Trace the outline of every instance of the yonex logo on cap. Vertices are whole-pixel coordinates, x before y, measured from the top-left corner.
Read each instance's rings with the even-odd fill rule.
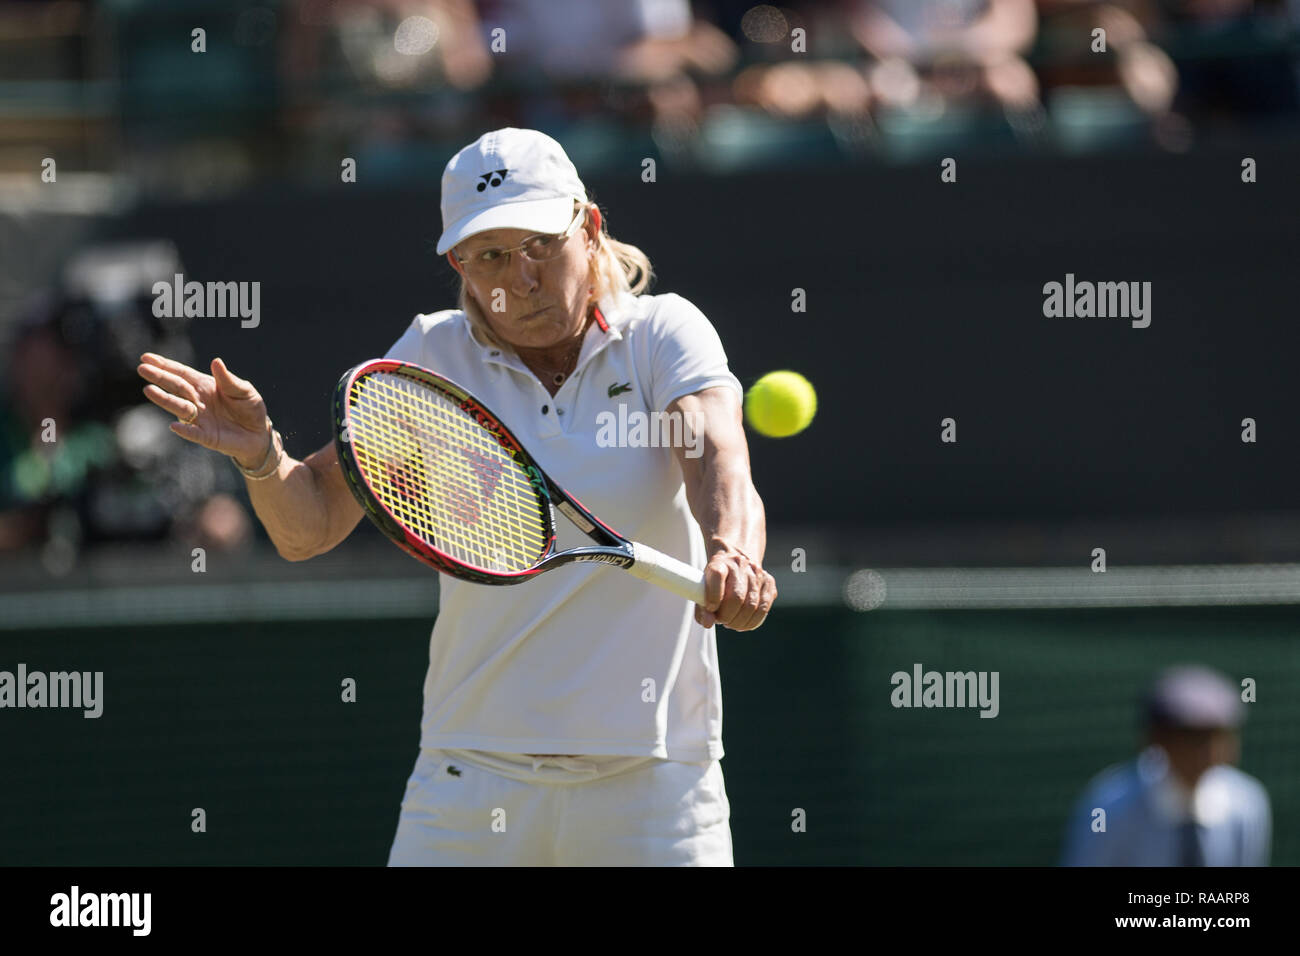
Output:
[[[518,229],[533,234],[560,234],[574,218],[574,201],[586,202],[586,193],[575,168],[557,141],[539,131],[504,128],[484,135],[451,158],[443,173],[441,206],[443,230],[436,247],[440,256],[471,235],[498,229]]]
[[[479,176],[482,181],[477,184],[476,189],[479,192],[484,192],[488,185],[495,187],[499,186],[509,171],[508,169],[501,169]]]

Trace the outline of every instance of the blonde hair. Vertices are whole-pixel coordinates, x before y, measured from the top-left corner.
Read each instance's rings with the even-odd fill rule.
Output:
[[[602,215],[597,240],[597,249],[592,261],[588,283],[595,289],[591,299],[597,300],[623,293],[640,295],[650,287],[654,277],[653,269],[647,255],[636,246],[616,240],[608,233],[608,216]],[[498,348],[509,349],[509,344],[501,341],[495,336],[480,307],[470,294],[468,284],[458,272],[459,282],[458,305],[465,313],[476,337]],[[575,215],[580,208],[587,208],[589,218],[591,208],[598,208],[595,203],[575,201]]]

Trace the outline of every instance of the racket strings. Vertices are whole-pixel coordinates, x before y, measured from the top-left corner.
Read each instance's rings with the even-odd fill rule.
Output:
[[[490,498],[513,463],[505,458],[492,438],[475,448],[474,442],[485,434],[454,405],[430,400],[417,389],[413,394],[425,413],[436,416],[436,424],[428,433],[433,442],[419,441],[421,454],[404,461],[393,478],[414,479],[417,487],[434,489],[433,513],[419,507],[415,516],[434,537],[446,544],[458,559],[469,559],[486,567],[515,565],[524,554],[515,554],[511,561],[511,549],[501,545],[524,536],[527,545],[536,546],[542,539],[537,535],[527,542],[527,523],[521,528],[515,513],[521,506],[535,513],[536,502],[520,500],[520,489],[507,481],[503,487],[507,493],[506,534],[495,534],[492,508],[484,515],[479,501]],[[407,510],[427,502],[421,495],[412,499],[409,480],[395,483]],[[428,519],[439,514],[438,503],[449,522],[442,524]],[[424,465],[431,457],[439,471],[430,472]],[[413,475],[403,474],[403,467],[416,469]],[[458,443],[444,440],[451,434],[460,439]],[[400,424],[409,431],[408,421]],[[392,475],[392,461],[387,474]]]
[[[384,423],[392,439],[395,425],[401,445],[396,456],[388,455],[376,461],[379,481],[387,487],[383,499],[404,523],[459,560],[493,569],[527,567],[533,564],[545,545],[544,525],[537,516],[540,507],[530,485],[520,479],[519,469],[492,437],[449,400],[399,378],[395,393],[390,387]],[[427,419],[424,433],[412,427],[412,418],[392,415],[395,399],[419,407]],[[534,520],[520,520],[524,508]],[[493,502],[497,491],[505,491],[500,501]],[[506,505],[505,509],[492,507],[493,503]]]
[[[460,562],[496,571],[520,571],[533,567],[544,553],[549,538],[542,501],[524,471],[490,433],[443,393],[402,376],[375,372],[356,381],[351,388],[349,413],[353,451],[365,481],[384,505],[409,530]]]

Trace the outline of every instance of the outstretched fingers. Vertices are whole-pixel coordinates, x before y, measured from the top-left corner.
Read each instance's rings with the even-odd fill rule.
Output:
[[[168,374],[186,383],[198,393],[211,386],[212,378],[204,373],[185,364],[155,353],[147,352],[140,356],[141,363],[137,370],[143,377],[156,381],[152,376],[146,375],[146,371]]]
[[[206,393],[211,395],[212,379],[183,364],[154,353],[143,353],[137,373],[149,383],[143,390],[144,396],[164,411],[179,419],[170,425],[172,431],[179,436],[195,442],[201,442],[201,428],[193,423],[206,408],[202,395]]]
[[[203,409],[197,398],[191,399],[183,398],[155,385],[148,385],[143,390],[145,396],[156,405],[181,420],[192,419]]]
[[[218,389],[225,396],[236,399],[252,399],[256,393],[250,382],[235,375],[230,371],[221,358],[217,356],[211,363],[212,375]]]
[[[152,388],[156,391],[188,403],[188,408],[181,417],[187,417],[192,409],[203,405],[202,397],[199,389],[187,379],[178,374],[165,370],[158,366],[142,363],[137,370],[141,377],[152,384]],[[165,404],[152,394],[147,386],[144,393],[167,411],[176,411],[172,404]]]

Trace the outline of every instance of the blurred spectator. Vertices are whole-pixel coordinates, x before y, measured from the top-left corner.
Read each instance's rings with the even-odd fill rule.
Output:
[[[250,539],[253,527],[235,496],[243,485],[232,469],[223,469],[200,449],[172,440],[167,416],[143,398],[130,378],[142,350],[179,347],[181,335],[152,316],[148,266],[158,266],[157,245],[123,251],[91,250],[67,269],[64,291],[44,296],[21,318],[12,337],[0,392],[0,551],[39,546],[48,569],[58,574],[69,569],[82,542],[177,539],[215,549],[237,548]]]
[[[53,319],[53,305],[42,302],[19,325],[8,348],[8,361],[0,397],[0,549],[9,551],[44,539],[52,501],[83,483],[85,471],[105,464],[112,459],[111,436],[101,424],[78,428],[72,424],[74,409],[82,409],[88,389],[80,354],[65,341]],[[42,434],[54,441],[43,441]]]
[[[445,84],[460,90],[473,90],[489,78],[493,63],[482,36],[472,0],[293,0],[286,9],[286,73],[296,99],[311,98],[311,93],[326,91],[344,81],[346,85],[370,90],[401,89],[425,89]]]
[[[850,15],[850,29],[859,42],[877,61],[870,74],[873,97],[882,105],[906,108],[925,98],[950,103],[987,101],[1015,111],[1036,107],[1040,97],[1036,77],[1021,55],[1034,43],[1038,20],[1032,0],[857,0]]]
[[[865,116],[871,107],[871,94],[866,72],[860,64],[844,61],[860,51],[847,34],[843,4],[803,4],[780,8],[769,5],[750,5],[738,19],[731,10],[724,10],[725,20],[737,33],[747,59],[781,61],[776,63],[756,62],[740,71],[733,83],[734,101],[740,105],[757,107],[773,115],[791,119]],[[793,50],[795,29],[803,30],[801,53]]]
[[[1169,148],[1183,148],[1189,134],[1185,118],[1172,110],[1180,76],[1173,60],[1149,38],[1161,29],[1162,16],[1154,0],[1114,0],[1100,4],[1092,0],[1038,0],[1041,27],[1039,49],[1042,54],[1039,76],[1054,114],[1079,126],[1114,121],[1120,104],[1142,125],[1142,129],[1153,131],[1157,140]],[[1106,53],[1093,52],[1093,31],[1105,30]]]
[[[283,14],[282,76],[285,104],[285,124],[310,149],[320,150],[320,156],[308,163],[336,166],[339,153],[358,159],[364,180],[376,181],[423,167],[427,158],[418,154],[420,146],[477,117],[476,98],[468,95],[489,80],[494,62],[483,40],[473,0],[291,0]],[[400,102],[378,94],[418,94],[418,102]]]
[[[757,65],[746,68],[737,76],[733,87],[737,104],[757,106],[774,115],[797,119],[811,116],[864,114],[869,111],[872,103],[870,84],[862,71],[849,64],[833,61],[809,62],[790,61],[774,65]]]
[[[590,113],[593,103],[582,87],[618,85],[644,88],[643,99],[621,92],[616,102],[623,113],[635,115],[643,109],[653,121],[688,127],[698,122],[704,103],[693,77],[724,74],[733,68],[739,56],[734,43],[718,28],[693,16],[689,0],[550,0],[544,4],[525,0],[484,0],[480,5],[484,31],[502,28],[507,48],[497,58],[504,75],[533,84],[540,79],[565,87],[557,91],[534,87],[538,95],[525,94],[520,123],[527,126],[545,125]]]
[[[1144,713],[1148,747],[1132,762],[1107,770],[1094,779],[1071,812],[1065,840],[1064,866],[1261,866],[1269,863],[1271,843],[1271,813],[1268,795],[1258,780],[1234,768],[1240,753],[1239,730],[1245,711],[1236,688],[1221,674],[1201,666],[1172,667],[1159,676],[1144,699]],[[1105,812],[1105,831],[1095,829],[1098,809]]]
[[[694,18],[688,0],[548,0],[542,4],[530,0],[484,0],[480,3],[485,29],[503,28],[507,47],[501,58],[504,69],[547,77],[552,80],[617,78],[642,84],[670,79],[689,69],[707,73],[723,72],[733,65],[737,56],[733,42],[712,24]]]

